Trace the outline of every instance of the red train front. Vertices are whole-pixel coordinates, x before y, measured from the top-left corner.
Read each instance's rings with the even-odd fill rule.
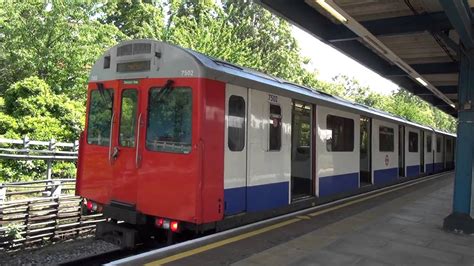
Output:
[[[224,83],[201,78],[201,69],[190,54],[181,49],[155,41],[140,40],[122,43],[110,49],[94,65],[90,78],[88,90],[86,128],[81,138],[78,167],[77,194],[86,198],[89,209],[94,210],[102,209],[106,217],[132,225],[136,228],[153,226],[174,231],[191,228],[195,225],[221,220],[223,216],[223,188],[224,100],[225,94]],[[115,234],[117,230],[134,238],[141,233],[135,229],[129,230],[111,222],[98,226],[98,234],[103,237]],[[128,236],[130,242],[117,244],[131,247],[135,241]]]

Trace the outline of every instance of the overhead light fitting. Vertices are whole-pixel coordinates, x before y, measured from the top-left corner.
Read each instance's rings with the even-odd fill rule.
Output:
[[[345,23],[349,20],[346,18],[330,5],[325,1],[327,0],[316,0],[317,5],[318,4],[335,18],[340,21],[340,22]]]
[[[428,86],[428,83],[421,78],[422,77],[417,77],[416,80],[417,81],[422,85],[426,87]]]

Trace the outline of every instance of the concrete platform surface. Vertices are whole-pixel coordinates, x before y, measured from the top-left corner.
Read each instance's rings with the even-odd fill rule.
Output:
[[[325,214],[312,217],[311,215],[301,216],[299,221],[274,230],[181,258],[170,263],[176,265],[340,265],[474,265],[474,236],[459,235],[442,231],[443,219],[450,213],[453,188],[453,174],[443,177],[419,186],[386,195]]]

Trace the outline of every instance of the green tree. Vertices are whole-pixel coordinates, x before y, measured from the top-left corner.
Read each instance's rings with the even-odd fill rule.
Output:
[[[234,1],[228,0],[219,4],[212,1],[170,1],[169,10],[169,18],[166,28],[165,41],[193,49],[208,55],[240,65],[258,70],[265,73],[294,82],[302,84],[304,79],[309,82],[309,76],[303,66],[305,60],[300,55],[296,41],[291,35],[290,25],[285,21],[275,16],[260,6],[250,1]]]
[[[106,3],[103,8],[105,15],[100,17],[99,21],[105,25],[113,25],[124,34],[121,37],[129,39],[154,39],[161,40],[164,32],[164,13],[162,3],[155,1],[125,0],[127,1],[111,1]]]
[[[5,92],[4,96],[3,113],[0,113],[0,136],[4,136],[10,138],[19,138],[27,135],[30,139],[41,140],[48,140],[54,138],[59,141],[64,141],[71,142],[77,139],[83,127],[84,114],[82,106],[80,102],[75,102],[62,95],[58,95],[54,94],[48,84],[44,81],[37,77],[29,77],[10,86]],[[41,161],[22,161],[0,160],[0,180],[7,181],[13,181],[38,178],[44,178],[46,169],[45,163]],[[58,177],[66,176],[70,177],[74,175],[74,165],[70,163],[56,163],[54,173]]]
[[[87,80],[90,68],[101,53],[107,48],[115,44],[121,35],[115,26],[101,23],[94,18],[102,13],[100,4],[80,1],[65,2],[56,0],[52,1],[28,0],[30,1],[3,1],[0,11],[0,52],[0,96],[13,83],[30,76],[38,76],[49,84],[55,93],[62,93],[73,99],[84,99]]]

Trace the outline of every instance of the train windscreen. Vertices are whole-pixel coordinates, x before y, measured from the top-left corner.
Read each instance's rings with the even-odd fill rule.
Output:
[[[176,87],[166,91],[162,88],[152,88],[149,93],[148,120],[146,138],[146,145],[147,149],[154,151],[182,153],[189,153],[191,149],[192,108],[192,92],[190,88],[182,87]]]

